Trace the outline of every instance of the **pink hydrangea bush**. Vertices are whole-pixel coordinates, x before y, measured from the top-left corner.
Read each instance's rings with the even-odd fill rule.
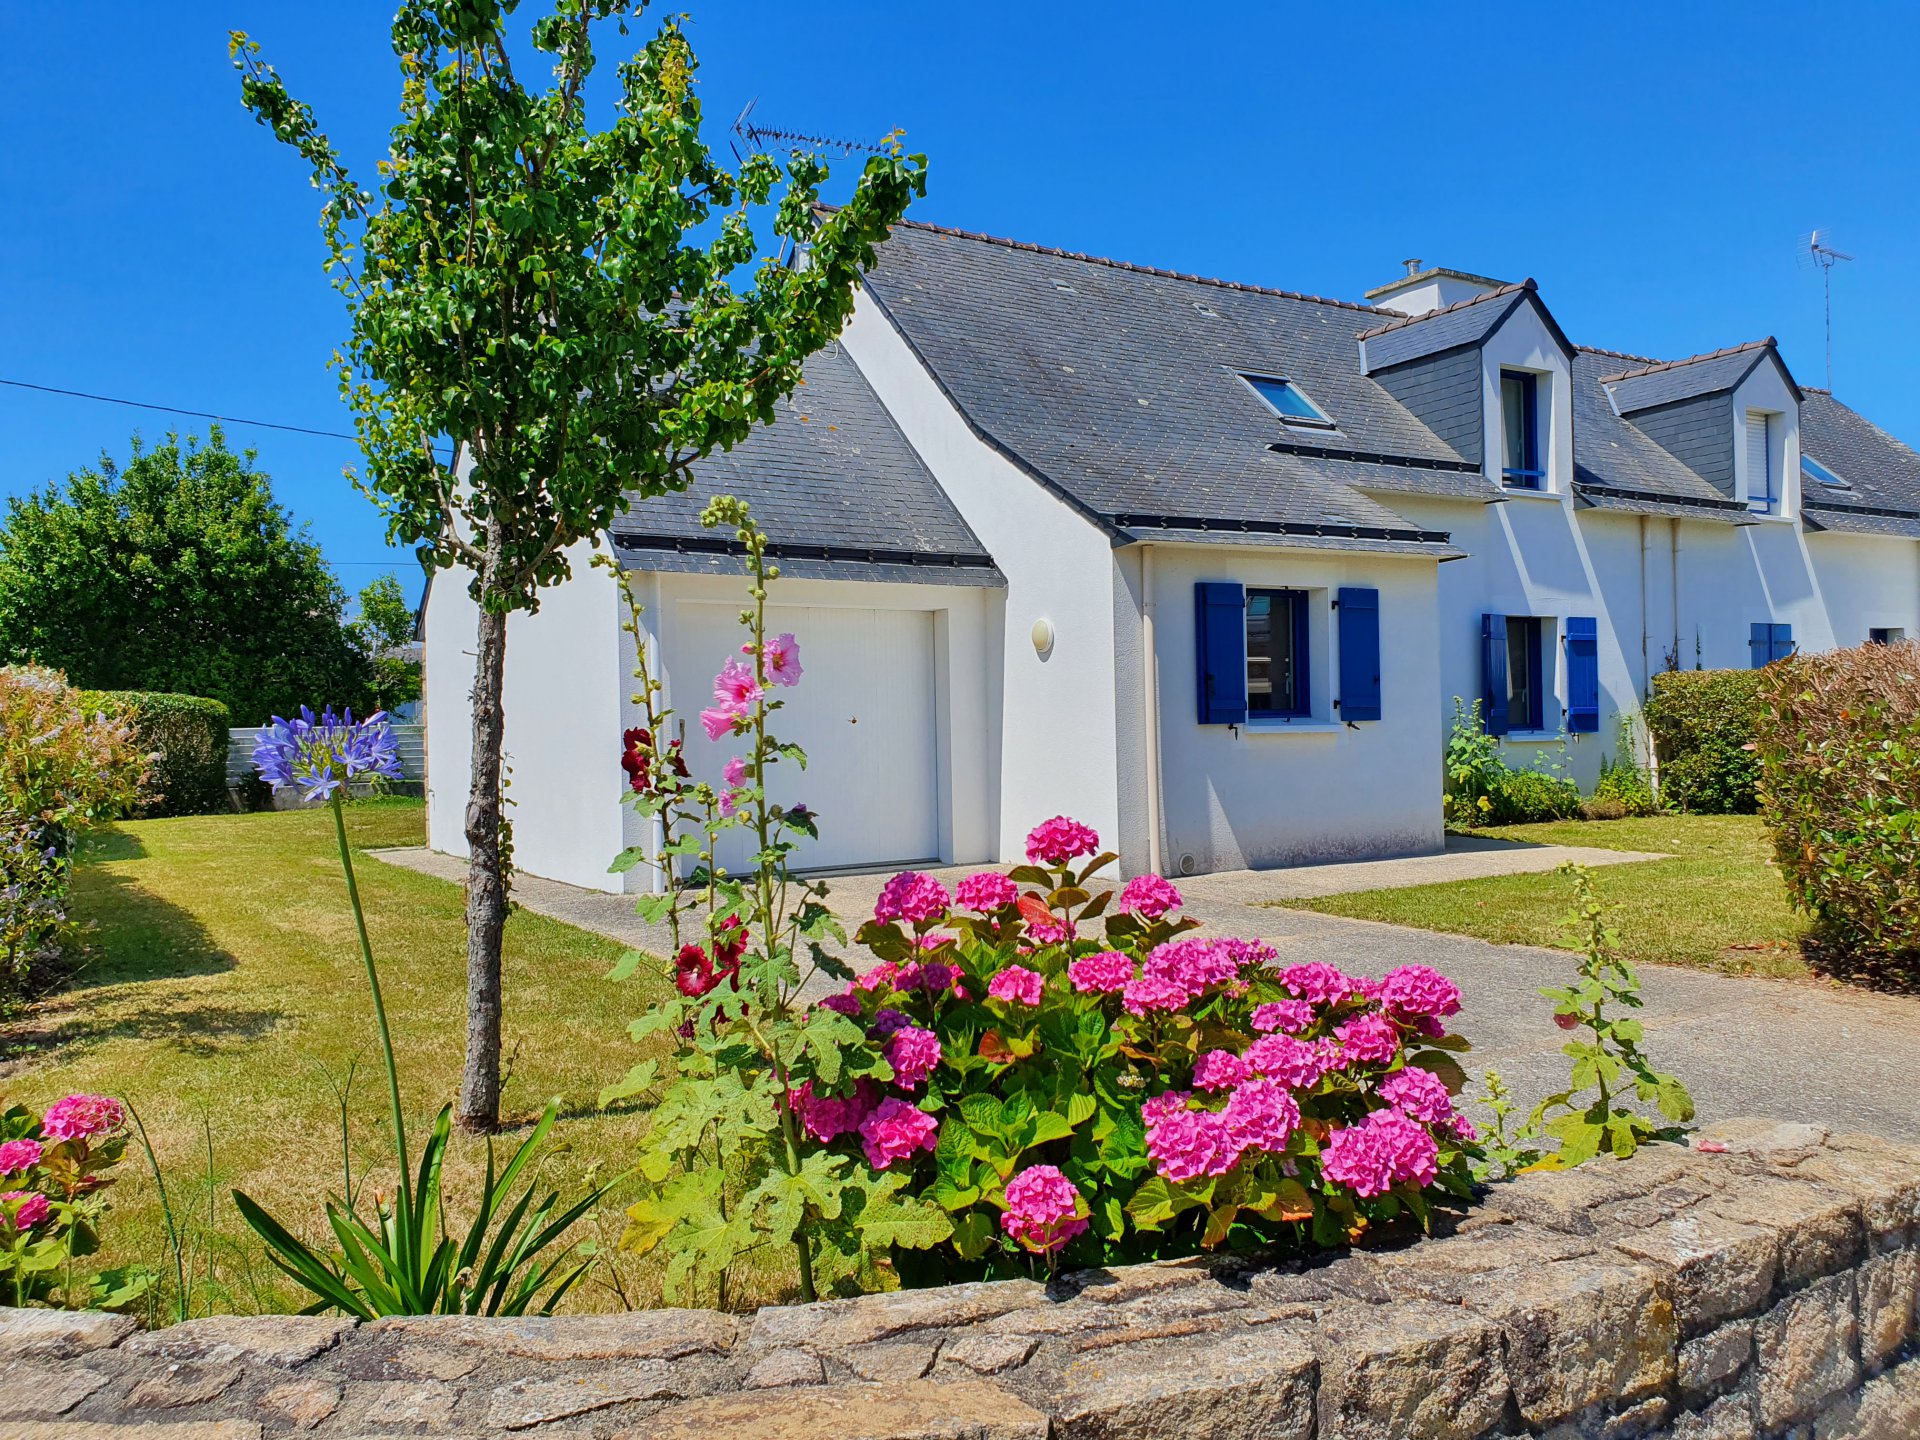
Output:
[[[125,1308],[147,1291],[152,1280],[142,1271],[93,1271],[73,1264],[99,1249],[98,1227],[107,1209],[104,1192],[114,1178],[108,1173],[122,1160],[127,1139],[123,1106],[111,1097],[73,1093],[54,1102],[40,1115],[21,1105],[0,1112],[0,1306],[51,1306],[59,1308]]]

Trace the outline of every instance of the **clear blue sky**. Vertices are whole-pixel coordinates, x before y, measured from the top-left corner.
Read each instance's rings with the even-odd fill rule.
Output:
[[[1530,275],[1576,341],[1668,358],[1774,333],[1799,379],[1824,383],[1820,277],[1796,262],[1796,241],[1820,225],[1860,258],[1835,274],[1836,385],[1841,396],[1911,444],[1920,441],[1914,336],[1920,301],[1920,119],[1911,72],[1920,26],[1912,5],[1712,4],[1455,8],[1420,5],[1130,4],[686,3],[714,142],[750,96],[762,122],[865,139],[898,125],[932,160],[930,196],[913,213],[936,222],[1247,282],[1351,298],[1398,273],[1402,256],[1511,279]],[[325,366],[344,319],[319,269],[317,203],[296,160],[242,113],[226,55],[226,29],[247,28],[336,140],[368,171],[390,120],[395,89],[386,0],[91,7],[22,1],[0,7],[0,377],[330,430],[351,431]],[[352,444],[235,427],[354,590],[394,562],[373,507],[340,478]],[[166,416],[0,388],[0,493],[29,488],[170,427]],[[410,555],[398,571],[417,590]]]

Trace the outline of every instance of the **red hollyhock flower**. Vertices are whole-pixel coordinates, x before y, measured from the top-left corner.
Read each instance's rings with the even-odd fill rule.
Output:
[[[649,729],[636,727],[623,732],[621,762],[632,790],[638,794],[652,794],[653,787],[649,772],[649,763],[653,750],[653,737]],[[662,768],[681,778],[688,778],[689,773],[679,740],[673,740],[658,758]]]
[[[697,998],[710,992],[719,982],[704,948],[694,942],[682,946],[675,959],[675,984],[680,993],[690,998]]]

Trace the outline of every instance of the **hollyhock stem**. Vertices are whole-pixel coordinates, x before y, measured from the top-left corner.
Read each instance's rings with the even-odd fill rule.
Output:
[[[380,985],[357,884],[345,825],[342,794],[337,789],[330,798],[340,856],[378,1026],[389,1087],[391,1115],[402,1189],[406,1185],[409,1171],[408,1151],[393,1048]]]

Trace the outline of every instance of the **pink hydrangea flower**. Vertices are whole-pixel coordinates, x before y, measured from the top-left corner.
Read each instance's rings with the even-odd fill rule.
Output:
[[[1478,1140],[1478,1133],[1476,1127],[1464,1116],[1455,1114],[1449,1123],[1449,1127],[1457,1139],[1467,1142],[1472,1142]]]
[[[1409,1066],[1386,1077],[1377,1088],[1380,1097],[1414,1119],[1429,1124],[1444,1124],[1453,1119],[1453,1097],[1439,1077],[1429,1070],[1416,1066]]]
[[[921,990],[931,994],[942,994],[951,989],[957,994],[963,993],[958,983],[961,973],[957,968],[938,961],[917,961],[901,969],[895,980],[897,988],[904,990]]]
[[[1214,1091],[1229,1088],[1242,1082],[1251,1073],[1242,1057],[1230,1051],[1215,1049],[1203,1053],[1194,1067],[1192,1084],[1199,1090]]]
[[[0,1222],[5,1222],[16,1232],[29,1230],[42,1223],[50,1216],[50,1205],[46,1195],[35,1192],[14,1191],[0,1194]]]
[[[1012,1177],[1006,1187],[1007,1208],[1002,1217],[1002,1225],[1007,1234],[1026,1249],[1043,1255],[1059,1249],[1088,1228],[1088,1220],[1076,1216],[1080,1194],[1071,1182],[1056,1166],[1043,1164],[1029,1166]]]
[[[1082,993],[1112,993],[1120,991],[1135,978],[1134,964],[1130,958],[1118,952],[1107,951],[1072,961],[1067,968],[1068,978],[1074,989]]]
[[[716,742],[732,733],[735,723],[741,712],[728,708],[711,708],[700,711],[698,719],[709,739]]]
[[[1015,965],[1006,967],[993,976],[987,987],[988,998],[1029,1006],[1038,1006],[1042,999],[1044,980],[1039,973],[1025,967]]]
[[[908,871],[894,875],[883,887],[874,907],[874,919],[883,923],[898,919],[917,925],[933,923],[945,917],[952,898],[944,885],[931,875]]]
[[[804,1130],[818,1141],[828,1142],[859,1129],[862,1122],[873,1109],[880,1092],[872,1081],[859,1081],[854,1095],[842,1097],[815,1096],[810,1080],[791,1092],[790,1103]]]
[[[925,1082],[942,1058],[941,1041],[934,1031],[915,1026],[907,1025],[893,1033],[887,1044],[886,1053],[889,1064],[893,1070],[895,1082],[904,1088],[913,1089]]]
[[[886,1039],[912,1024],[910,1017],[897,1009],[883,1008],[876,1013],[868,1031],[871,1038]]]
[[[1277,1080],[1291,1089],[1312,1088],[1332,1067],[1326,1050],[1323,1046],[1281,1034],[1272,1034],[1255,1041],[1245,1050],[1244,1059],[1251,1072]]]
[[[1147,1123],[1146,1149],[1161,1177],[1176,1183],[1205,1176],[1226,1174],[1238,1162],[1239,1148],[1231,1139],[1221,1113],[1191,1110],[1183,1106],[1158,1109]]]
[[[1373,1112],[1360,1123],[1332,1131],[1321,1152],[1322,1176],[1352,1188],[1363,1199],[1385,1193],[1395,1182],[1412,1181],[1423,1187],[1432,1183],[1438,1172],[1438,1145],[1426,1129],[1396,1109],[1389,1108]]]
[[[1277,1032],[1296,1034],[1312,1025],[1315,1018],[1314,1008],[1310,1002],[1303,1000],[1284,1000],[1264,1003],[1256,1007],[1252,1016],[1252,1027],[1263,1034]]]
[[[1037,946],[1064,945],[1075,939],[1075,930],[1072,924],[1049,915],[1028,919],[1026,929],[1027,938]]]
[[[1218,938],[1189,938],[1165,943],[1154,948],[1143,964],[1142,973],[1170,981],[1190,995],[1197,995],[1214,986],[1229,984],[1237,980],[1251,950],[1245,942]]]
[[[783,633],[766,642],[762,653],[768,681],[775,685],[790,687],[798,683],[804,672],[799,660],[799,649],[796,637],[790,633]],[[742,653],[750,655],[752,647],[750,642],[742,647]]]
[[[1177,888],[1163,877],[1156,874],[1141,874],[1130,879],[1123,888],[1118,901],[1118,909],[1150,920],[1159,918],[1182,905],[1182,898]]]
[[[1397,1015],[1407,1017],[1442,1017],[1457,1014],[1461,1007],[1461,993],[1456,985],[1439,972],[1423,965],[1403,965],[1389,971],[1380,981],[1378,997],[1382,1004]]]
[[[1376,1012],[1369,1012],[1355,1017],[1336,1027],[1335,1033],[1341,1043],[1344,1054],[1352,1061],[1367,1063],[1384,1063],[1393,1059],[1400,1049],[1401,1037],[1398,1028],[1385,1016]]]
[[[875,1169],[887,1169],[897,1160],[908,1158],[918,1151],[932,1151],[936,1146],[938,1125],[934,1118],[906,1101],[890,1097],[880,1102],[858,1127],[867,1161]]]
[[[721,706],[736,711],[743,711],[752,707],[764,693],[752,666],[737,658],[729,657],[723,664],[714,682],[714,698]]]
[[[1335,967],[1322,962],[1311,962],[1288,967],[1280,972],[1279,978],[1283,986],[1295,996],[1318,1005],[1334,1005],[1360,994],[1360,983]]]
[[[1077,857],[1094,855],[1099,849],[1098,835],[1089,827],[1063,816],[1056,816],[1035,827],[1027,836],[1026,851],[1030,863],[1060,866]]]
[[[1272,1079],[1254,1078],[1235,1088],[1221,1114],[1228,1138],[1237,1148],[1276,1152],[1282,1151],[1301,1118],[1297,1103],[1282,1085]]]
[[[0,1144],[0,1174],[14,1174],[21,1173],[40,1162],[44,1149],[37,1141],[23,1138]]]
[[[1143,1124],[1152,1125],[1166,1115],[1186,1109],[1191,1096],[1190,1091],[1169,1091],[1146,1099],[1140,1105]]]
[[[963,878],[956,887],[956,900],[960,907],[982,914],[994,912],[1016,903],[1019,895],[1018,886],[1006,875],[991,870],[971,874]]]
[[[856,978],[852,987],[859,992],[868,992],[887,987],[893,986],[900,973],[900,967],[893,962],[884,962]]]
[[[861,1007],[851,984],[846,991],[822,998],[818,1003],[819,1007],[850,1017],[858,1017]]]
[[[1138,1017],[1157,1011],[1176,1011],[1185,1007],[1191,998],[1188,992],[1174,981],[1158,974],[1145,973],[1126,983],[1122,992],[1124,1009]]]
[[[41,1129],[45,1137],[57,1140],[79,1139],[115,1130],[124,1123],[124,1113],[118,1101],[106,1096],[80,1093],[66,1096],[47,1108],[42,1118]]]

